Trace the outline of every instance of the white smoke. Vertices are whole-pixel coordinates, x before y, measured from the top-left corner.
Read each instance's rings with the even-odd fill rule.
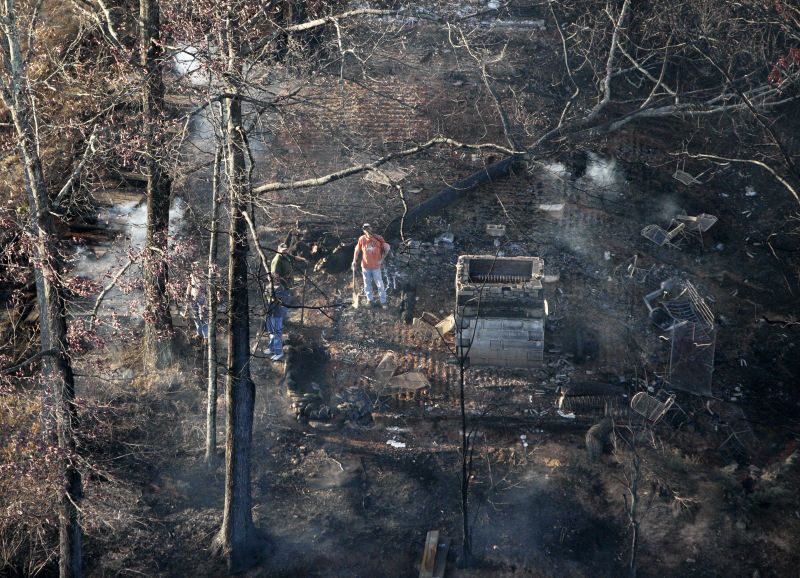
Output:
[[[198,49],[192,46],[185,46],[181,51],[176,53],[174,57],[174,67],[179,76],[187,78],[192,85],[205,85],[209,83],[210,77],[207,72],[203,69],[200,58]]]
[[[71,260],[73,264],[72,275],[92,280],[103,286],[127,263],[130,254],[136,255],[143,249],[146,237],[147,215],[146,202],[128,201],[115,206],[101,209],[98,214],[98,219],[107,229],[114,239],[108,244],[77,246]],[[183,227],[187,204],[180,198],[176,197],[170,210],[169,233],[171,237],[177,235]],[[120,300],[128,299],[115,288],[106,297],[106,306],[119,310]],[[122,278],[122,281],[134,279],[140,274],[138,267],[134,264]]]
[[[568,178],[571,176],[569,171],[566,166],[562,163],[556,162],[544,164],[545,171],[549,173],[553,176],[559,178]]]
[[[620,173],[617,167],[617,162],[613,157],[609,159],[603,158],[594,153],[590,152],[586,170],[586,176],[594,186],[608,189],[616,186],[622,181]]]

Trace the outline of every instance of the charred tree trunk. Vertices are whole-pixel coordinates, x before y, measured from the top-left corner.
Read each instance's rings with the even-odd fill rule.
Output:
[[[151,370],[164,368],[172,362],[172,324],[166,292],[168,276],[167,262],[169,214],[171,187],[171,180],[163,168],[160,132],[156,126],[163,111],[165,90],[163,82],[161,64],[163,49],[159,40],[160,30],[159,0],[140,0],[140,60],[145,76],[142,88],[142,100],[146,155],[145,162],[147,182],[147,222],[144,267],[144,281],[145,303],[143,352],[145,368]]]
[[[244,571],[257,563],[262,556],[265,546],[253,523],[251,489],[251,452],[255,394],[255,387],[250,375],[249,314],[247,275],[247,261],[248,247],[246,223],[242,213],[246,210],[249,187],[245,163],[246,145],[243,132],[241,102],[237,95],[239,90],[235,80],[239,74],[237,67],[238,37],[234,27],[239,25],[234,15],[229,14],[226,20],[226,31],[228,43],[228,92],[231,96],[225,100],[226,115],[226,157],[229,206],[228,345],[226,395],[226,473],[224,507],[222,527],[216,539],[215,549],[227,559],[228,568],[231,573]]]
[[[470,464],[470,441],[465,404],[465,359],[459,358],[459,394],[462,442],[461,447],[461,501],[462,523],[462,559],[461,563],[463,567],[469,567],[472,562],[472,552],[471,535],[469,523],[469,488],[471,471]]]
[[[221,153],[219,145],[215,155],[212,188],[212,205],[208,262],[208,285],[207,289],[208,309],[208,334],[207,353],[208,367],[207,390],[207,413],[205,462],[212,467],[216,461],[217,431],[217,344],[216,325],[217,317],[216,313],[217,303],[216,267],[217,259],[217,230]]]
[[[47,189],[37,145],[37,137],[33,124],[23,60],[21,55],[14,0],[3,0],[0,16],[0,26],[3,36],[1,49],[5,74],[2,83],[2,98],[12,117],[22,162],[30,213],[28,229],[35,246],[34,266],[39,313],[41,351],[46,353],[42,358],[42,379],[45,390],[45,411],[52,409],[54,415],[47,420],[50,428],[55,417],[55,436],[60,452],[59,465],[62,485],[59,498],[59,571],[61,578],[74,578],[82,575],[81,554],[81,531],[78,506],[81,499],[81,476],[74,463],[75,447],[74,431],[77,421],[74,378],[67,349],[66,310],[58,283],[59,264],[53,246],[53,226]]]

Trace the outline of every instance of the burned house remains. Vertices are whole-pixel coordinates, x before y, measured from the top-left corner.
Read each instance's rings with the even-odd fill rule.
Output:
[[[456,342],[458,357],[470,365],[489,365],[522,368],[536,368],[542,365],[544,351],[544,328],[547,309],[542,286],[543,260],[536,257],[498,257],[491,255],[464,255],[459,257],[456,270]]]

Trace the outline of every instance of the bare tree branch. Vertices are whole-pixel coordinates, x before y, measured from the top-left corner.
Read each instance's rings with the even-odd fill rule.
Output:
[[[729,162],[753,164],[762,168],[769,172],[783,187],[791,193],[800,205],[800,195],[794,187],[765,162],[755,159],[748,159],[730,158],[709,154],[689,154],[689,158],[705,159],[727,163]]]
[[[614,24],[614,28],[606,64],[606,74],[602,82],[603,90],[602,89],[603,96],[601,100],[592,110],[589,114],[589,119],[596,117],[610,102],[612,93],[611,86],[612,77],[614,76],[617,50],[619,43],[619,34],[626,17],[628,8],[630,4],[630,0],[625,0],[618,18]],[[606,10],[611,19],[611,14]]]
[[[436,137],[426,142],[416,146],[383,156],[372,162],[356,165],[315,178],[295,181],[279,181],[260,185],[253,188],[253,193],[261,193],[289,189],[307,188],[327,184],[352,175],[375,169],[391,160],[416,154],[438,145],[448,145],[454,148],[464,148],[472,150],[496,150],[511,155],[517,154],[519,152],[496,144],[472,144],[464,143],[445,137]]]
[[[67,194],[72,190],[75,181],[82,172],[84,167],[90,156],[96,152],[97,137],[96,136],[96,126],[92,132],[83,154],[80,160],[52,203],[52,208],[58,210]]]
[[[94,326],[99,308],[107,293],[115,286],[119,279],[130,267],[134,263],[134,259],[129,259],[125,265],[120,269],[115,274],[112,278],[110,283],[106,285],[98,295],[90,315],[90,326]]]

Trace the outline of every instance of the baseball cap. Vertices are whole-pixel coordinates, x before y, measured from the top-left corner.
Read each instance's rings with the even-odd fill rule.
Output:
[[[362,226],[362,230],[371,230],[371,224],[367,223],[364,223]]]
[[[286,243],[282,243],[278,245],[278,250],[284,250],[288,249],[288,245]]]

